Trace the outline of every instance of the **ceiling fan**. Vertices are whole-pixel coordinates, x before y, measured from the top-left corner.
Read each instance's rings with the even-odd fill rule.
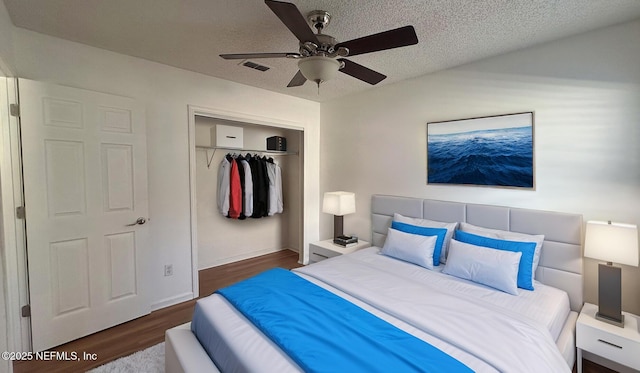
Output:
[[[308,80],[315,82],[319,90],[320,83],[333,78],[338,71],[368,83],[374,85],[385,79],[385,75],[349,60],[343,57],[358,55],[417,44],[418,40],[413,26],[406,26],[344,42],[336,42],[334,37],[321,33],[331,20],[331,15],[327,11],[316,10],[309,13],[306,18],[318,32],[314,34],[304,17],[294,4],[286,2],[270,0],[265,0],[266,4],[299,40],[299,53],[264,53],[220,54],[221,58],[228,59],[273,58],[287,58],[298,59],[298,71],[289,83],[287,87],[301,86]]]

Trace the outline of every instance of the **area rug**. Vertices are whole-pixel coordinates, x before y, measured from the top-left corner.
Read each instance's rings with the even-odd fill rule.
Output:
[[[127,356],[123,357],[91,370],[87,373],[164,373],[164,342],[163,342],[146,349]]]

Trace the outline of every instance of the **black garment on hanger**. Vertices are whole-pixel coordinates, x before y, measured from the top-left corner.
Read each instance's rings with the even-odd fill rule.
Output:
[[[269,200],[270,196],[269,189],[269,179],[268,172],[267,159],[264,155],[261,159],[261,165],[263,169],[264,177],[264,182],[262,186],[263,189],[265,194],[265,208],[263,212],[263,217],[267,217],[268,216],[269,208]]]
[[[268,176],[266,172],[266,166],[262,160],[257,156],[251,156],[248,160],[250,165],[253,182],[253,211],[252,218],[260,218],[268,215]]]

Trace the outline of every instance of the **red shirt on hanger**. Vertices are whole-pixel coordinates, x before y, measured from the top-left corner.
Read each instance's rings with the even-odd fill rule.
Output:
[[[229,217],[234,219],[238,219],[242,210],[242,192],[239,171],[236,161],[237,160],[232,158],[231,164],[230,179],[229,213]]]

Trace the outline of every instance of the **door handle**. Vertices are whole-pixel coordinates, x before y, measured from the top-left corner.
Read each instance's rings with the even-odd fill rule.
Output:
[[[136,222],[132,224],[128,224],[125,226],[130,226],[141,225],[145,224],[147,220],[143,217],[139,217],[136,221]]]

